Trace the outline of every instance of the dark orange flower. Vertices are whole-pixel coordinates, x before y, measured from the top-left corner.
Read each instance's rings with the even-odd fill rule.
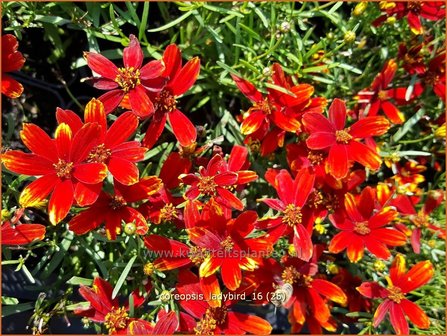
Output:
[[[107,168],[103,163],[91,162],[85,162],[90,152],[97,142],[97,137],[102,128],[96,123],[87,123],[74,135],[68,124],[62,123],[57,127],[54,141],[39,127],[32,124],[24,124],[23,129],[20,133],[21,138],[26,147],[33,152],[29,154],[16,150],[9,151],[2,155],[2,161],[7,168],[16,173],[32,176],[41,176],[26,187],[21,194],[19,202],[24,207],[31,207],[36,205],[46,198],[51,193],[48,208],[50,222],[55,225],[65,218],[73,203],[73,199],[80,202],[84,199],[84,191],[88,189],[88,186],[95,185],[103,181],[107,174]]]
[[[446,80],[445,65],[446,55],[445,50],[441,50],[434,58],[429,61],[426,71],[423,73],[419,74],[419,78],[421,78],[424,87],[430,86],[433,88],[433,92],[445,102],[446,100]]]
[[[405,315],[409,318],[411,322],[421,329],[429,329],[430,321],[424,311],[418,305],[405,298],[407,294],[423,286],[430,281],[434,273],[434,266],[428,261],[422,261],[413,266],[408,272],[406,271],[405,260],[402,255],[397,255],[394,260],[387,278],[388,284],[387,288],[383,287],[375,282],[365,282],[356,289],[367,298],[374,299],[379,298],[383,300],[378,307],[374,315],[374,327],[377,327],[383,320],[388,313],[390,321],[396,333],[405,335],[409,334],[409,327]]]
[[[333,237],[329,246],[330,253],[338,253],[346,249],[348,258],[352,262],[358,262],[363,256],[365,247],[378,258],[387,259],[391,256],[387,246],[400,246],[406,244],[406,236],[401,232],[392,228],[383,228],[397,217],[397,212],[389,208],[385,208],[375,211],[375,197],[374,192],[370,187],[366,187],[362,192],[358,200],[350,193],[345,194],[345,207],[346,215],[342,215],[338,213],[328,216],[334,226],[342,231]]]
[[[156,87],[152,87],[154,80],[161,76],[164,69],[163,62],[155,60],[150,62],[143,66],[143,52],[137,38],[133,35],[129,36],[130,41],[128,47],[124,48],[123,57],[124,67],[119,68],[109,60],[100,54],[89,52],[84,53],[87,63],[91,70],[100,75],[100,77],[93,78],[94,86],[99,89],[109,91],[98,98],[103,102],[106,113],[110,113],[119,105],[126,95],[128,95],[128,100],[132,110],[138,117],[148,117],[154,113],[154,107],[153,103],[147,94],[147,90],[160,90],[160,83]]]
[[[15,213],[12,219],[2,222],[1,231],[1,245],[23,245],[28,244],[35,240],[41,240],[44,238],[46,230],[45,226],[40,224],[21,224],[20,219],[24,213],[24,209],[18,209]]]
[[[135,225],[134,232],[141,235],[146,233],[148,229],[148,225],[146,220],[142,214],[131,206],[131,203],[146,200],[149,196],[158,192],[161,186],[161,180],[154,176],[148,176],[143,178],[137,183],[130,186],[121,185],[118,181],[114,181],[115,194],[113,195],[103,192],[99,196],[96,202],[84,211],[82,211],[70,220],[69,224],[69,228],[77,234],[84,234],[96,228],[103,223],[105,223],[105,228],[108,239],[115,240],[117,235],[121,232],[122,222]]]
[[[184,147],[190,146],[196,142],[197,134],[196,128],[192,123],[177,107],[177,98],[190,89],[195,82],[200,72],[200,61],[198,57],[195,57],[182,66],[182,58],[180,50],[175,44],[171,44],[166,49],[163,55],[163,61],[165,65],[165,69],[162,75],[168,79],[167,83],[160,92],[150,94],[155,106],[155,114],[147,130],[143,141],[143,145],[149,148],[153,146],[160,136],[163,130],[167,119],[170,124],[173,132],[180,145]]]
[[[93,99],[85,106],[84,117],[84,122],[95,122],[101,125],[101,130],[97,137],[97,144],[89,153],[86,160],[88,162],[104,163],[113,177],[119,182],[126,185],[130,185],[138,182],[139,176],[139,172],[135,163],[144,159],[144,155],[147,149],[141,146],[139,142],[135,141],[125,141],[134,133],[138,126],[138,118],[131,112],[125,112],[117,118],[108,129],[107,119],[103,103],[97,99]],[[57,108],[56,117],[59,123],[67,123],[75,134],[83,125],[81,119],[73,112],[69,110],[64,110]],[[91,204],[96,200],[101,190],[102,183],[94,186],[90,186],[84,193],[85,199],[78,204],[82,206]]]
[[[346,176],[349,170],[349,160],[358,162],[364,166],[374,170],[378,170],[382,162],[380,157],[376,151],[358,141],[363,138],[382,135],[389,129],[389,123],[385,118],[377,116],[370,116],[356,122],[349,127],[345,127],[346,117],[346,108],[345,104],[342,100],[335,98],[329,109],[329,119],[318,113],[306,113],[303,117],[303,122],[310,135],[306,142],[307,146],[311,149],[317,150],[328,148],[329,152],[328,161],[329,172],[336,178],[342,178]]]
[[[10,34],[2,35],[2,50],[1,73],[1,78],[2,94],[3,94],[10,98],[18,98],[22,94],[23,90],[23,86],[17,81],[7,74],[9,72],[16,71],[20,70],[25,62],[25,59],[22,55],[18,50],[18,43],[16,37]]]
[[[199,169],[199,174],[183,174],[179,176],[183,183],[190,186],[185,195],[189,200],[194,200],[201,196],[207,197],[226,207],[241,210],[244,208],[243,204],[233,193],[228,190],[229,187],[237,184],[238,178],[238,174],[234,172],[228,171],[227,163],[225,161],[220,155],[215,155],[208,163],[206,168],[202,166]]]

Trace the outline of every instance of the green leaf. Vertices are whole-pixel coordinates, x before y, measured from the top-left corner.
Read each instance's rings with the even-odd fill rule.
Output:
[[[84,278],[75,276],[71,277],[66,283],[72,285],[81,285],[91,286],[93,283],[93,279]]]
[[[244,30],[253,38],[259,41],[261,41],[261,38],[258,33],[257,33],[249,27],[241,23],[238,25]]]
[[[396,142],[400,139],[410,130],[416,125],[425,113],[425,111],[422,107],[420,110],[416,112],[413,116],[404,123],[392,137],[392,141]]]
[[[292,92],[283,87],[270,83],[267,82],[265,85],[269,88],[276,90],[281,92],[293,96],[291,97],[296,97],[296,95]]]
[[[70,231],[67,235],[67,237],[63,239],[59,246],[59,250],[55,253],[50,261],[45,267],[42,273],[41,278],[44,279],[48,278],[56,269],[64,259],[71,244],[73,239],[73,235]]]
[[[11,297],[2,296],[2,305],[17,305],[19,302],[17,298]]]
[[[89,307],[90,306],[90,302],[86,301],[84,302],[80,302],[73,304],[65,306],[65,309],[68,311],[73,311],[77,309],[85,309]]]
[[[177,25],[188,17],[193,14],[193,11],[188,11],[190,12],[187,12],[176,19],[170,22],[165,25],[161,26],[160,27],[147,30],[147,32],[157,32],[165,30]]]
[[[6,317],[15,314],[20,313],[26,311],[31,310],[34,308],[34,304],[32,302],[28,302],[26,303],[22,303],[15,305],[9,306],[2,306],[2,317]]]
[[[149,6],[150,2],[146,1],[145,1],[143,5],[143,12],[140,26],[139,27],[139,32],[138,37],[140,41],[144,38],[143,37],[145,38],[145,34],[144,34],[147,24],[147,22],[149,14]]]
[[[117,295],[124,282],[125,282],[126,278],[130,271],[132,266],[135,261],[137,257],[137,254],[130,259],[120,276],[117,283],[114,288],[112,294],[112,299],[114,299]]]

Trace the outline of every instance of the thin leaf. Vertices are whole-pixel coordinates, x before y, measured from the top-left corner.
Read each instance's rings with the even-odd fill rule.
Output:
[[[147,32],[157,32],[165,30],[177,25],[188,17],[192,14],[193,14],[193,11],[188,11],[190,12],[187,12],[176,19],[170,22],[165,25],[161,26],[160,27],[147,30]]]
[[[120,276],[117,283],[114,288],[112,294],[112,299],[114,299],[117,295],[124,282],[125,282],[126,278],[130,271],[132,266],[135,261],[137,257],[137,254],[130,259]]]

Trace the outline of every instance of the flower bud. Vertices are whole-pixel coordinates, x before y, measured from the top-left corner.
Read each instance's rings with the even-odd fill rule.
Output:
[[[126,223],[124,227],[124,232],[128,235],[133,235],[136,231],[136,224],[132,222],[128,223]]]
[[[359,16],[363,14],[366,9],[368,5],[368,3],[366,2],[359,2],[355,7],[352,13],[355,16]]]
[[[155,269],[155,267],[153,263],[149,262],[148,262],[144,265],[143,270],[144,274],[148,276],[151,276],[153,273]]]
[[[355,32],[348,30],[344,35],[344,42],[347,43],[351,43],[355,41],[356,37],[356,36]]]

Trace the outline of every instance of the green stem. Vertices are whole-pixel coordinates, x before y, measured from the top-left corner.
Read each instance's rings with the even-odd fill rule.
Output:
[[[427,140],[434,138],[434,134],[430,134],[425,137],[419,139],[407,140],[399,141],[399,143],[404,144],[408,144],[421,142]]]

